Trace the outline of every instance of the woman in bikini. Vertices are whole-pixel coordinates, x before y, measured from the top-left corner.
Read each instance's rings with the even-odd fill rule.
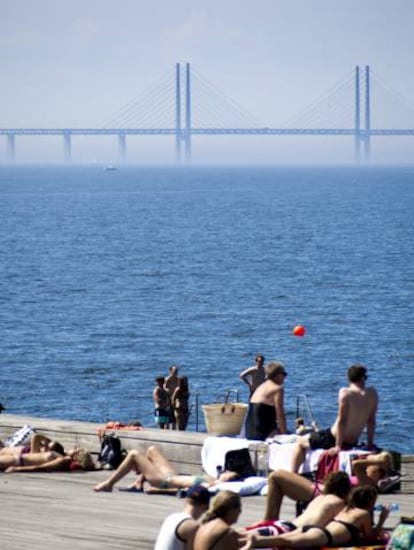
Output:
[[[317,496],[322,494],[324,490],[324,481],[320,480],[315,482],[296,473],[279,469],[270,473],[268,479],[268,492],[266,504],[265,520],[275,520],[279,519],[280,511],[284,497],[288,497],[298,503],[308,503]],[[362,485],[367,485],[378,486],[382,478],[389,476],[392,469],[392,456],[387,452],[372,454],[367,454],[360,458],[352,459],[352,467],[354,475],[350,477],[353,486]]]
[[[313,525],[305,525],[293,531],[282,535],[267,537],[256,537],[253,542],[254,548],[284,547],[288,548],[351,545],[358,546],[362,543],[371,543],[376,540],[389,513],[386,507],[381,512],[378,523],[374,528],[372,524],[372,514],[377,495],[377,490],[371,486],[364,485],[356,488],[352,491],[346,507],[324,528]]]
[[[189,396],[190,398],[188,383],[188,378],[185,376],[178,378],[178,385],[174,391],[172,395],[172,404],[174,411],[176,425],[178,429],[183,431],[186,429],[189,417]]]
[[[197,531],[193,545],[193,550],[248,550],[251,546],[251,542],[252,536],[243,532],[239,532],[231,526],[236,523],[241,512],[241,500],[238,494],[227,491],[221,491],[212,500],[208,510],[201,519],[201,525]]]
[[[65,453],[64,449],[59,443],[55,442],[52,446],[54,450],[41,451],[35,452],[25,452],[24,448],[18,453],[6,453],[0,455],[0,471],[7,473],[34,472],[69,471],[77,469],[88,470],[94,470],[95,466],[90,454],[83,449],[79,448],[71,450]]]
[[[205,474],[199,476],[195,475],[189,475],[177,474],[171,464],[156,446],[150,446],[145,454],[137,450],[130,450],[125,458],[117,469],[113,471],[109,478],[94,487],[94,492],[111,492],[114,485],[132,471],[138,474],[138,478],[128,490],[133,491],[143,491],[145,481],[149,482],[152,487],[164,491],[187,489],[192,486],[200,484],[206,487],[208,487],[219,481],[228,481],[233,480],[239,477],[237,473],[227,471],[223,472],[218,480]]]

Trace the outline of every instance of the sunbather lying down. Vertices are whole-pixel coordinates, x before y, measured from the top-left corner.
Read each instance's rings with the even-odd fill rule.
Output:
[[[143,490],[143,485],[145,481],[149,482],[151,486],[163,490],[173,489],[177,490],[182,489],[186,489],[196,484],[200,484],[207,487],[219,482],[238,479],[241,477],[237,473],[226,471],[222,473],[218,479],[212,477],[205,474],[199,476],[178,474],[171,464],[158,448],[154,446],[150,446],[145,454],[135,450],[131,450],[117,469],[112,474],[109,478],[94,487],[94,491],[98,492],[102,491],[111,492],[114,485],[131,471],[135,471],[139,475],[133,486],[137,490]]]
[[[42,472],[80,470],[91,470],[95,469],[95,464],[90,454],[84,449],[80,448],[72,449],[66,452],[61,444],[37,433],[32,439],[30,445],[13,447],[3,447],[0,451],[0,470],[6,473],[27,472]]]

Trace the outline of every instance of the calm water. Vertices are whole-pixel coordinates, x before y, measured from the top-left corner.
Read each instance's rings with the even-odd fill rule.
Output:
[[[286,405],[290,429],[296,413],[296,395],[308,394],[316,418],[324,427],[334,419],[338,387],[346,383],[346,370],[352,362],[361,362],[369,368],[369,381],[377,386],[382,399],[378,419],[378,444],[414,452],[412,441],[414,354],[414,169],[264,168],[166,169],[124,168],[108,173],[98,167],[78,168],[0,168],[1,273],[0,278],[0,399],[11,413],[96,421],[137,419],[151,427],[153,379],[175,362],[189,378],[193,397],[198,390],[201,403],[213,401],[228,388],[238,388],[244,400],[248,393],[237,378],[241,369],[252,364],[256,353],[283,360],[287,368]],[[308,333],[303,339],[292,336],[293,325],[304,324]]]

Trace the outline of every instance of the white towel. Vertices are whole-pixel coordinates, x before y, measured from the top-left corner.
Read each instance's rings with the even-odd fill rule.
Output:
[[[224,468],[225,456],[228,451],[245,448],[248,448],[249,443],[247,439],[221,436],[209,436],[204,442],[201,453],[203,470],[209,475],[216,478],[217,472],[217,466]]]

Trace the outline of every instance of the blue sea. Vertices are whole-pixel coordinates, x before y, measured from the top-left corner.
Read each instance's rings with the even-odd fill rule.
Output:
[[[120,167],[115,171],[105,171],[100,167],[12,167],[0,166],[0,301],[0,399],[10,413],[101,422],[138,420],[154,428],[152,394],[155,376],[167,374],[169,366],[176,363],[189,378],[193,411],[189,429],[205,430],[200,405],[222,399],[227,389],[239,390],[240,398],[247,401],[247,389],[239,380],[239,371],[253,364],[256,353],[283,361],[290,376],[286,379],[285,400],[289,427],[293,431],[298,394],[306,394],[317,422],[325,428],[335,419],[338,388],[347,384],[346,371],[353,362],[365,364],[369,371],[369,382],[377,387],[380,397],[377,432],[377,445],[413,453],[412,432],[414,413],[414,169],[407,167],[372,168],[331,167],[203,167],[181,168]],[[303,338],[293,336],[292,328],[301,323],[307,331]]]

